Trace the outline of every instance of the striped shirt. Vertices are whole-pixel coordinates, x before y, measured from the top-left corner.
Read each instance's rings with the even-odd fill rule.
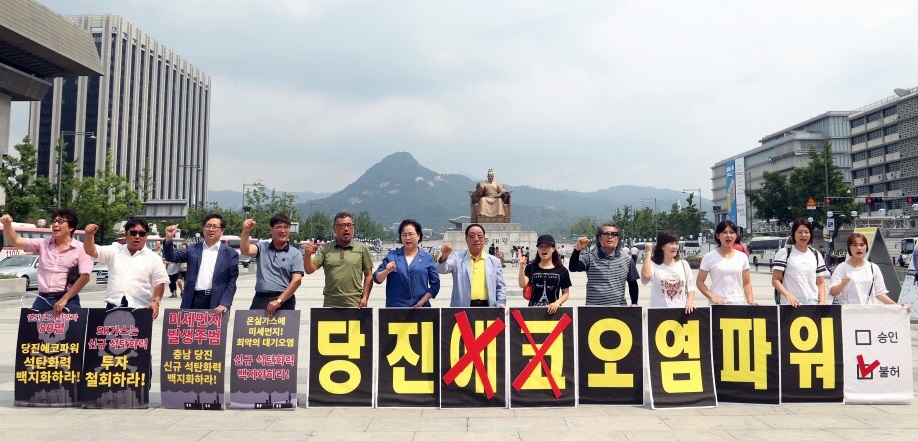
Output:
[[[574,272],[583,271],[587,272],[586,297],[585,305],[618,306],[628,306],[625,296],[627,281],[636,281],[639,277],[634,261],[628,256],[623,254],[617,249],[609,256],[599,247],[595,252],[589,250],[582,252],[575,249],[571,255],[570,270]]]

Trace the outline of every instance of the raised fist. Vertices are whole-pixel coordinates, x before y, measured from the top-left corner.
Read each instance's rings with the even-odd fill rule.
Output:
[[[255,227],[256,223],[253,219],[249,218],[251,219],[246,219],[243,224],[243,233],[247,233],[251,232],[254,227]]]
[[[84,230],[86,235],[91,235],[89,236],[95,235],[98,231],[98,225],[94,224],[87,224]]]
[[[589,246],[590,240],[589,238],[585,237],[580,237],[577,242],[575,246],[575,248],[579,251],[580,251]]]

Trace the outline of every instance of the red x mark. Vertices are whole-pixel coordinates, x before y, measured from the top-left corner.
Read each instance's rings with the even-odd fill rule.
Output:
[[[554,393],[556,399],[561,397],[561,392],[544,357],[548,350],[554,342],[561,334],[572,322],[571,318],[565,313],[562,316],[552,331],[545,340],[540,348],[538,348],[519,310],[513,310],[513,317],[520,326],[529,343],[535,352],[534,356],[514,381],[512,385],[517,391],[521,390],[523,385],[529,378],[537,366],[540,365],[545,373]]]
[[[450,370],[443,377],[445,384],[450,385],[456,378],[470,363],[474,363],[475,370],[482,382],[488,399],[493,398],[495,394],[482,358],[482,351],[505,329],[505,323],[498,317],[476,340],[465,311],[455,314],[457,325],[461,334],[462,340],[466,348],[466,352]]]

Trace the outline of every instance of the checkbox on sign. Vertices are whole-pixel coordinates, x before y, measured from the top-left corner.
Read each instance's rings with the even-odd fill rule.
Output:
[[[872,345],[871,338],[871,334],[869,330],[855,330],[855,345]]]

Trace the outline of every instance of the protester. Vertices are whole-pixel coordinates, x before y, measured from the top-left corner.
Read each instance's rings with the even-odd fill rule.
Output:
[[[176,250],[172,239],[178,229],[177,225],[168,226],[165,231],[164,257],[168,261],[176,263],[187,263],[187,270],[181,304],[181,309],[212,309],[217,313],[223,314],[231,307],[237,287],[239,253],[220,240],[225,229],[225,220],[222,215],[214,213],[206,216],[202,222],[202,231],[203,241],[181,250]]]
[[[721,222],[716,226],[714,237],[718,247],[703,256],[696,280],[696,287],[712,304],[719,305],[727,304],[736,305],[748,304],[755,305],[747,256],[733,248],[737,235],[738,228],[729,219]],[[709,273],[712,280],[710,289],[704,284]]]
[[[294,310],[296,303],[295,292],[299,288],[305,269],[302,255],[298,249],[290,245],[289,238],[291,221],[285,214],[276,214],[269,219],[271,241],[261,241],[256,244],[250,243],[250,233],[257,223],[252,219],[245,219],[240,237],[240,254],[257,258],[258,263],[256,274],[255,294],[250,309],[265,309],[267,315],[272,317],[277,310]]]
[[[4,214],[0,219],[4,227],[5,246],[11,246],[39,256],[37,272],[39,293],[31,308],[41,313],[53,310],[54,316],[59,316],[64,308],[71,312],[80,307],[79,293],[88,282],[93,265],[91,258],[86,254],[81,243],[72,238],[78,224],[77,214],[70,209],[59,209],[52,214],[51,229],[52,237],[44,239],[28,239],[20,237],[12,224],[14,220],[9,214]]]
[[[148,225],[143,219],[132,218],[125,223],[124,227],[126,243],[103,246],[95,246],[95,235],[99,228],[96,224],[86,225],[85,233],[84,249],[87,255],[108,266],[108,277],[105,300],[107,310],[119,307],[138,308],[151,308],[153,320],[158,317],[165,288],[165,283],[170,280],[160,254],[146,247],[146,238],[148,231]]]
[[[579,238],[572,253],[569,265],[571,272],[586,271],[587,275],[586,294],[585,305],[622,306],[628,305],[625,298],[625,287],[628,286],[632,306],[637,306],[638,294],[637,281],[639,277],[634,261],[622,252],[621,230],[617,223],[605,223],[597,229],[596,238],[597,247],[595,253],[589,249],[590,239],[586,237]]]
[[[343,211],[336,214],[333,223],[335,239],[317,249],[314,243],[308,241],[304,246],[303,264],[307,275],[315,272],[320,267],[324,267],[325,281],[323,307],[366,307],[372,288],[372,260],[369,249],[361,242],[354,240],[354,216]]]
[[[772,266],[772,285],[781,297],[779,304],[797,306],[801,304],[818,305],[826,304],[826,289],[824,276],[829,274],[822,256],[819,252],[809,247],[813,240],[811,224],[805,219],[798,219],[792,224],[789,242],[792,246],[785,247],[776,253]]]
[[[534,262],[528,263],[525,257],[518,258],[521,270],[518,276],[518,282],[521,289],[531,284],[532,288],[532,294],[529,303],[529,307],[546,307],[548,314],[553,314],[569,299],[569,289],[572,284],[569,272],[563,265],[553,237],[547,234],[539,236],[537,243],[537,253]]]
[[[423,238],[422,226],[415,219],[406,219],[401,222],[398,229],[399,235],[398,241],[404,246],[394,250],[390,250],[373,275],[374,282],[379,283],[386,282],[386,307],[410,307],[414,308],[431,306],[429,300],[436,297],[440,288],[440,279],[433,256],[425,250],[418,248]]]
[[[838,265],[832,275],[830,285],[829,293],[838,300],[838,304],[871,304],[875,303],[896,304],[889,296],[882,273],[878,265],[866,260],[866,256],[869,249],[866,237],[859,233],[852,233],[847,240],[847,250],[849,257],[846,261]],[[911,313],[911,307],[907,305],[902,306],[908,308],[908,312]]]
[[[680,244],[679,237],[669,231],[663,231],[658,234],[655,245],[650,243],[645,243],[645,256],[642,267],[641,276],[642,285],[651,285],[650,308],[684,308],[687,315],[695,309],[693,304],[696,290],[695,279],[689,266],[686,261],[679,258]]]
[[[452,246],[445,242],[441,248],[441,255],[438,262],[437,269],[440,274],[452,273],[453,285],[450,307],[504,307],[506,303],[506,286],[503,275],[501,263],[497,258],[484,252],[485,230],[481,225],[473,223],[467,226],[465,232],[468,251],[452,254]]]

